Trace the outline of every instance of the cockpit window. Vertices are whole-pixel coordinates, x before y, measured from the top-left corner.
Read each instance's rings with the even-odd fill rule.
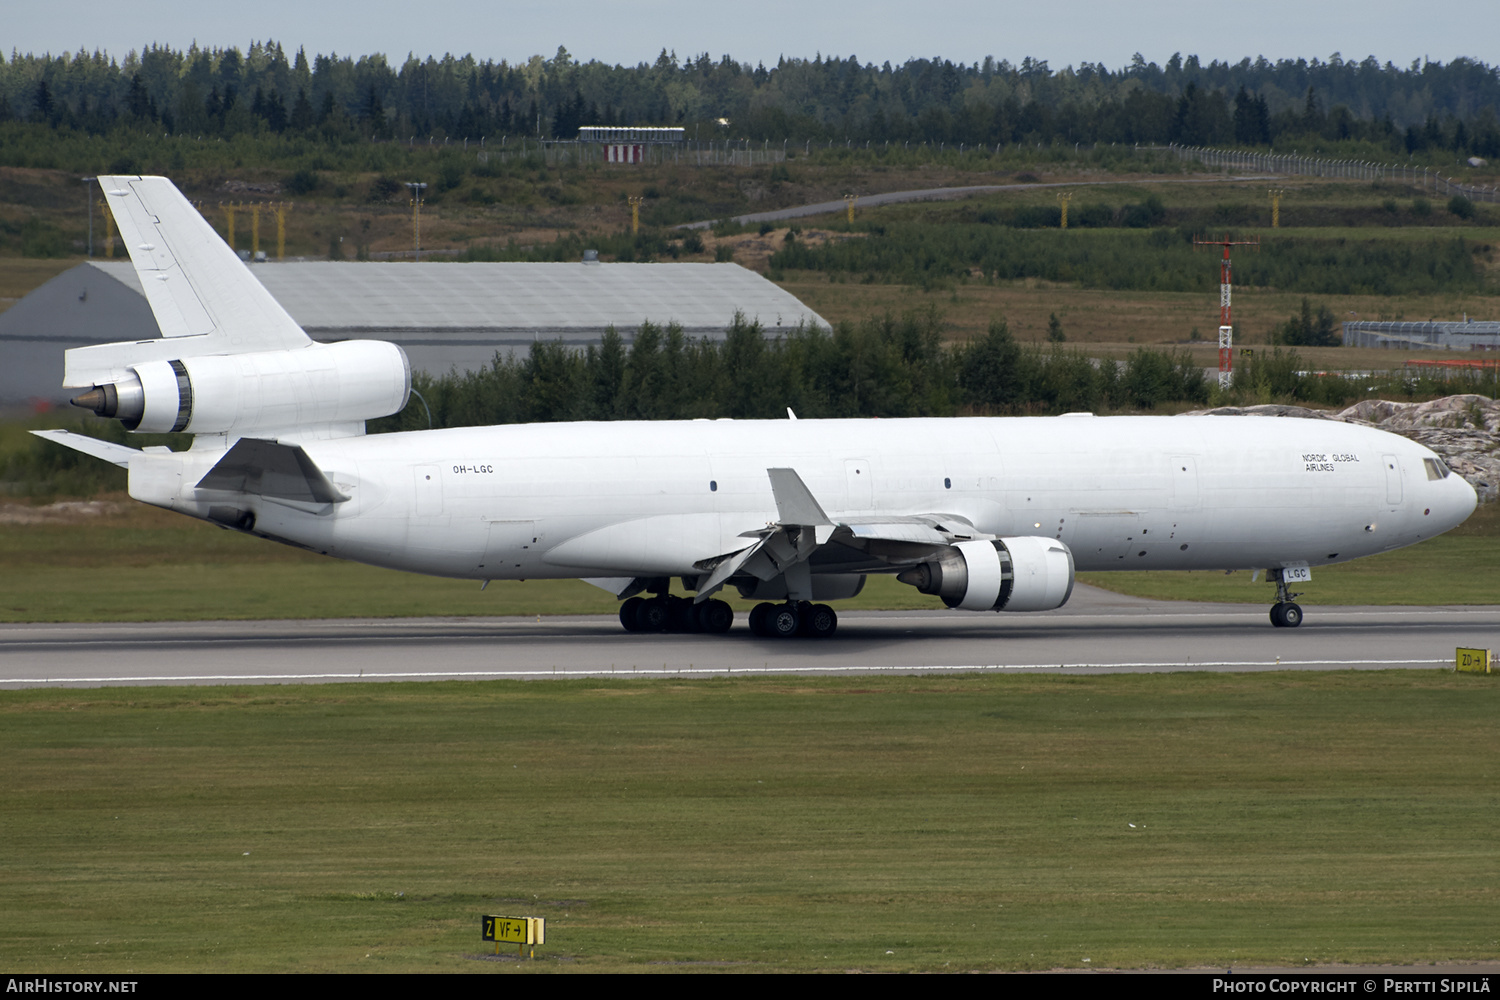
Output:
[[[1445,478],[1452,472],[1440,458],[1427,458],[1423,460],[1428,480],[1440,480]]]

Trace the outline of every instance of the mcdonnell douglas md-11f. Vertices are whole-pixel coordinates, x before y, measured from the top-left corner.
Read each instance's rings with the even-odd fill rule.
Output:
[[[870,573],[887,573],[956,609],[1012,612],[1053,610],[1068,601],[1077,571],[1267,569],[1277,588],[1272,624],[1294,628],[1303,618],[1291,588],[1320,567],[1420,542],[1459,525],[1475,507],[1476,492],[1426,447],[1379,430],[1336,422],[1245,417],[1092,417],[554,423],[365,435],[365,421],[401,411],[410,393],[410,365],[398,346],[376,341],[313,342],[165,177],[99,177],[163,336],[67,350],[65,385],[86,389],[73,402],[137,431],[194,434],[190,449],[132,448],[58,430],[37,434],[128,469],[130,496],[143,502],[332,556],[426,574],[469,579],[583,578],[618,595],[626,630],[729,631],[734,613],[716,594],[727,585],[760,602],[749,617],[752,631],[767,636],[829,636],[838,622],[828,601],[854,596]],[[668,594],[674,576],[693,597]]]

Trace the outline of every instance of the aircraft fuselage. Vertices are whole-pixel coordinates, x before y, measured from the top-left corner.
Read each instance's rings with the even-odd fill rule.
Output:
[[[980,533],[1058,538],[1070,548],[1078,570],[1230,569],[1341,562],[1421,541],[1461,524],[1475,506],[1474,490],[1455,474],[1432,479],[1434,453],[1412,441],[1371,428],[1331,421],[1253,417],[1076,417],[563,423],[449,429],[299,442],[349,500],[320,508],[242,496],[233,501],[253,514],[253,532],[373,565],[459,578],[652,577],[696,574],[705,555],[745,548],[746,535],[778,520],[767,468],[793,468],[835,522],[941,513],[966,521]],[[143,455],[131,464],[131,494],[143,501],[204,518],[226,501],[192,487],[222,453]]]

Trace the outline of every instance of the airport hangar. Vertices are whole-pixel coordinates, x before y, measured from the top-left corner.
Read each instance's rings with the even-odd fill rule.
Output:
[[[556,341],[580,349],[597,342],[612,325],[628,344],[643,321],[665,327],[675,322],[689,338],[722,339],[736,312],[762,324],[768,336],[805,324],[828,328],[828,323],[788,292],[754,272],[733,263],[409,263],[292,261],[248,264],[270,292],[315,341],[373,339],[394,342],[405,350],[414,370],[434,375],[483,368],[499,352],[524,354],[535,341]],[[64,349],[100,343],[153,338],[160,336],[132,263],[122,260],[85,262],[42,285],[0,315],[0,405],[67,401],[62,386]]]

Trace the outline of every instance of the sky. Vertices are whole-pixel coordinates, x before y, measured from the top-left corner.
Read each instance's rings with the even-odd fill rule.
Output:
[[[1403,66],[1424,58],[1445,63],[1461,56],[1500,65],[1500,0],[1448,0],[1424,13],[1411,3],[1392,0],[1268,0],[1236,4],[1174,0],[1066,0],[1050,4],[1027,0],[836,0],[753,0],[734,4],[704,0],[435,0],[417,4],[378,0],[269,0],[232,4],[187,0],[158,0],[138,5],[81,0],[9,1],[0,24],[0,53],[58,53],[102,49],[117,57],[150,44],[246,48],[251,41],[277,40],[290,53],[385,54],[393,63],[414,55],[472,54],[478,58],[518,62],[538,53],[551,59],[562,45],[576,60],[626,64],[653,61],[664,48],[683,58],[702,53],[773,65],[778,58],[834,54],[876,64],[936,56],[971,64],[989,55],[1016,63],[1026,56],[1047,60],[1054,70],[1086,61],[1120,69],[1138,52],[1160,64],[1176,52],[1229,61],[1258,57],[1362,60],[1368,55]]]

